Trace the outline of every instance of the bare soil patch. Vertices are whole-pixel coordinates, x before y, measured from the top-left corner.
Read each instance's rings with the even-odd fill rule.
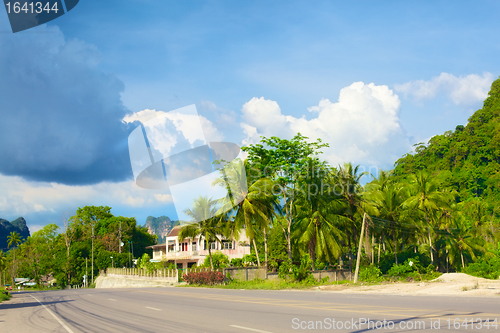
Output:
[[[438,295],[461,296],[500,296],[500,280],[491,280],[475,277],[462,273],[447,273],[434,280],[423,282],[418,281],[412,282],[397,282],[393,283],[387,282],[375,285],[340,285],[320,286],[319,289],[330,292],[349,293],[362,293],[381,294],[404,295]]]

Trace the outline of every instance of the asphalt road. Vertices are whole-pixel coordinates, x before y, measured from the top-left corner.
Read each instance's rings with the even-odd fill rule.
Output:
[[[482,331],[489,332],[500,331],[500,297],[482,298],[430,296],[404,296],[345,294],[321,291],[257,291],[190,288],[149,288],[145,289],[88,289],[14,293],[12,300],[0,304],[0,332],[160,332],[234,332],[238,333],[263,332],[275,333],[282,332],[313,331],[359,332],[370,331],[402,332],[421,331],[427,332],[444,331]],[[489,318],[488,329],[485,320]],[[495,318],[498,324],[495,329]]]

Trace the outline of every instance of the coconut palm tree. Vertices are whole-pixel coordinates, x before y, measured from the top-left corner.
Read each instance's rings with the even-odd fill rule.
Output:
[[[16,246],[20,244],[22,241],[20,237],[20,234],[16,232],[11,232],[7,239],[8,243],[7,244],[9,248],[12,246],[13,246],[13,268],[12,285],[14,285],[14,278],[16,274],[16,269],[15,254]]]
[[[320,163],[318,159],[309,158],[306,165],[307,169],[299,179],[301,191],[299,191],[295,205],[298,223],[298,227],[295,231],[295,234],[301,244],[307,249],[312,260],[312,269],[315,270],[315,263],[316,259],[323,258],[330,263],[339,256],[341,252],[341,241],[346,236],[339,228],[341,222],[349,223],[349,219],[342,215],[345,207],[345,202],[340,194],[336,194],[329,187],[325,187],[328,181],[329,169],[325,163]]]
[[[260,264],[260,260],[255,240],[258,234],[263,234],[265,243],[265,260],[267,264],[267,234],[278,202],[276,197],[272,192],[273,182],[268,178],[258,178],[250,177],[247,173],[250,169],[248,161],[236,160],[226,165],[222,172],[222,177],[214,181],[213,185],[217,185],[226,187],[229,195],[221,201],[221,207],[219,210],[219,214],[229,228],[225,233],[231,233],[233,237],[238,237],[240,230],[244,229],[247,236],[253,244],[255,249],[258,267]],[[224,212],[229,212],[226,214],[221,214]]]
[[[0,251],[0,285],[2,285],[2,274],[6,266],[6,257],[3,251],[1,249]]]
[[[219,222],[221,221],[216,216],[218,209],[217,201],[207,197],[200,196],[194,200],[192,208],[185,210],[184,213],[192,219],[194,223],[188,224],[182,227],[177,238],[181,241],[186,238],[204,237],[207,244],[210,260],[211,268],[213,271],[213,263],[210,244],[213,242],[217,242],[222,243],[219,237],[223,232],[222,227]]]
[[[468,221],[463,215],[458,212],[452,215],[451,223],[446,226],[446,236],[445,240],[451,264],[455,264],[459,255],[460,257],[462,268],[465,268],[464,254],[474,260],[476,259],[476,254],[484,250],[484,240],[480,237],[478,237],[472,223]]]
[[[379,223],[383,223],[386,227],[390,228],[393,240],[393,248],[396,264],[398,264],[397,255],[397,240],[399,236],[395,226],[398,225],[404,220],[405,214],[405,209],[404,204],[407,198],[407,192],[405,188],[402,184],[392,182],[372,192],[371,199],[378,212],[378,216],[381,219],[373,219]]]
[[[451,192],[448,192],[441,189],[441,185],[438,180],[430,174],[421,171],[416,174],[411,176],[409,184],[410,195],[404,205],[411,209],[416,209],[422,213],[427,224],[428,230],[428,235],[430,250],[431,261],[434,265],[433,245],[431,235],[431,230],[434,230],[434,225],[437,223],[433,217],[438,216],[437,211],[448,207],[452,197]]]
[[[356,245],[357,233],[356,219],[359,219],[363,212],[362,208],[364,199],[362,196],[362,188],[360,181],[363,176],[367,174],[367,172],[360,172],[360,165],[354,166],[350,163],[346,163],[342,166],[340,166],[330,179],[330,183],[335,193],[341,195],[346,204],[343,213],[349,220],[349,223],[344,225],[346,231],[349,253],[349,266],[352,271],[352,259],[353,255],[352,242]]]

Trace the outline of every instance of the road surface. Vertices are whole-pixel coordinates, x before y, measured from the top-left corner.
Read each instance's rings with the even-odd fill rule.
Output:
[[[88,289],[14,293],[14,297],[9,301],[0,304],[0,332],[59,332],[63,333],[92,332],[203,332],[267,333],[318,331],[353,332],[377,331],[396,332],[422,331],[426,332],[445,331],[459,332],[478,331],[492,332],[500,330],[500,297],[481,298],[430,296],[403,296],[348,294],[320,291],[260,291],[189,288],[146,288],[142,289]],[[499,323],[495,329],[495,318]]]

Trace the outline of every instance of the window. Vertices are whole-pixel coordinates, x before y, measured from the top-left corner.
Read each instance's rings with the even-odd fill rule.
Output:
[[[223,241],[223,247],[225,250],[229,250],[233,249],[233,243],[229,241]]]

